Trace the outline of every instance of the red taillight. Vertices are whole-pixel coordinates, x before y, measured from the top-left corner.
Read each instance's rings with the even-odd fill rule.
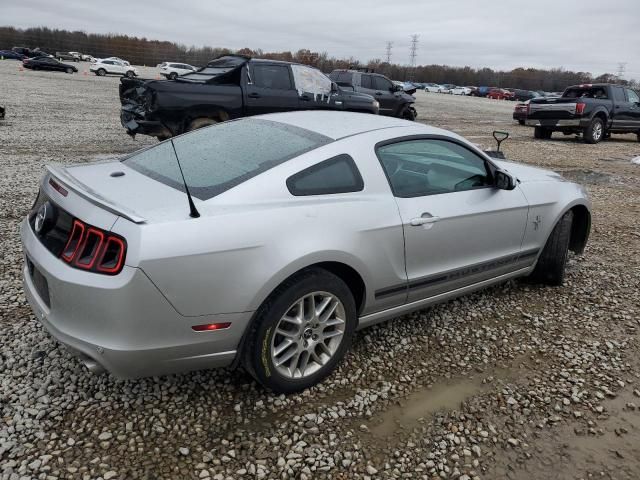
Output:
[[[104,274],[114,275],[120,272],[123,266],[126,253],[126,241],[118,236],[87,224],[79,220],[75,219],[67,241],[60,257],[73,267]]]
[[[576,106],[576,114],[578,115],[582,115],[585,109],[586,104],[584,103],[577,103]]]
[[[192,326],[191,328],[195,331],[201,332],[202,331],[211,331],[229,328],[231,324],[231,322],[223,322],[221,323],[205,324]]]

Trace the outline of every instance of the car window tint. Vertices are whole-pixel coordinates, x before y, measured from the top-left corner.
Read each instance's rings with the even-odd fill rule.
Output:
[[[333,194],[361,191],[364,187],[364,183],[355,163],[349,155],[342,154],[308,168],[288,178],[286,183],[290,193],[296,196]]]
[[[388,91],[389,91],[392,86],[392,83],[387,79],[383,77],[379,76],[374,76],[373,79],[373,88],[377,90]]]
[[[484,159],[459,144],[443,140],[426,139],[405,141],[386,145],[377,148],[377,154],[388,178],[395,196],[402,197],[413,197],[456,192],[484,187],[491,185],[491,179],[488,173]]]
[[[613,97],[616,102],[627,102],[623,88],[619,87],[612,87],[613,93]]]
[[[365,74],[361,75],[360,83],[362,88],[370,89],[374,88],[372,86],[371,76],[369,75],[363,75]]]
[[[640,102],[640,98],[636,92],[630,89],[625,90],[627,91],[628,101],[633,103],[634,102]]]
[[[253,65],[253,83],[259,87],[284,90],[292,89],[292,86],[288,67],[283,65]]]
[[[339,84],[348,84],[348,85],[352,83],[352,73],[350,72],[333,72],[330,76],[331,79],[335,82]]]
[[[241,120],[226,122],[191,132],[134,154],[124,159],[124,164],[156,180],[184,192],[183,184],[173,151],[172,141],[180,161],[187,184],[192,195],[203,200],[211,198],[275,166],[301,154],[331,142],[330,138],[305,129],[263,119],[247,118]]]

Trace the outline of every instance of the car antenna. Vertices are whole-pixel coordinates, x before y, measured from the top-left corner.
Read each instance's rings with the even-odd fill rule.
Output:
[[[194,203],[184,176],[174,143],[172,139],[169,140],[173,148],[175,156],[181,175],[187,196],[190,209],[190,217],[195,218],[201,217]]]

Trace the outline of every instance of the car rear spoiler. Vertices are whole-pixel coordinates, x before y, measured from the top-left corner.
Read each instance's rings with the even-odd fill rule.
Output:
[[[64,167],[53,165],[47,165],[46,168],[50,175],[54,177],[62,185],[93,204],[110,212],[138,224],[147,222],[146,218],[139,215],[134,212],[112,202],[104,198],[95,192],[89,187],[84,184],[68,173]]]

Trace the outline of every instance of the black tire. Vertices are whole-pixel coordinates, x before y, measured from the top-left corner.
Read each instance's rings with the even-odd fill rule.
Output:
[[[178,76],[176,72],[173,72],[169,74],[168,79],[171,80],[175,80]]]
[[[97,76],[105,76],[106,74],[106,70],[102,68],[101,68],[97,70],[96,73]]]
[[[136,75],[135,74],[132,70],[130,70],[126,72],[125,75],[128,78],[132,78]]]
[[[534,130],[534,137],[538,139],[550,139],[552,135],[552,131],[546,128],[542,127],[535,127]]]
[[[219,123],[216,119],[205,117],[201,117],[192,120],[187,127],[186,131],[191,131]]]
[[[555,226],[549,237],[534,269],[529,278],[533,282],[556,286],[562,285],[564,278],[573,218],[573,212],[568,210],[561,218]]]
[[[519,121],[518,119],[518,123],[521,125],[525,125],[525,120],[520,119]]]
[[[67,74],[71,74],[73,73],[73,69],[71,68],[66,68],[65,71]]]
[[[291,393],[303,390],[317,384],[330,375],[344,357],[350,346],[357,321],[355,301],[347,285],[338,277],[323,269],[309,269],[301,272],[283,283],[274,292],[259,309],[248,333],[247,341],[243,353],[243,362],[246,369],[261,385],[277,393]],[[287,311],[300,299],[313,292],[326,292],[336,297],[343,305],[345,314],[345,325],[342,340],[329,360],[314,373],[302,378],[289,378],[278,371],[274,365],[271,353],[271,347],[278,324]]]
[[[406,105],[402,107],[400,114],[400,118],[411,121],[415,121],[416,117],[416,113],[415,109],[412,108],[411,105]]]
[[[590,144],[597,144],[604,138],[605,132],[604,122],[598,117],[594,117],[591,121],[589,125],[584,129],[583,134],[583,139],[585,143]]]

